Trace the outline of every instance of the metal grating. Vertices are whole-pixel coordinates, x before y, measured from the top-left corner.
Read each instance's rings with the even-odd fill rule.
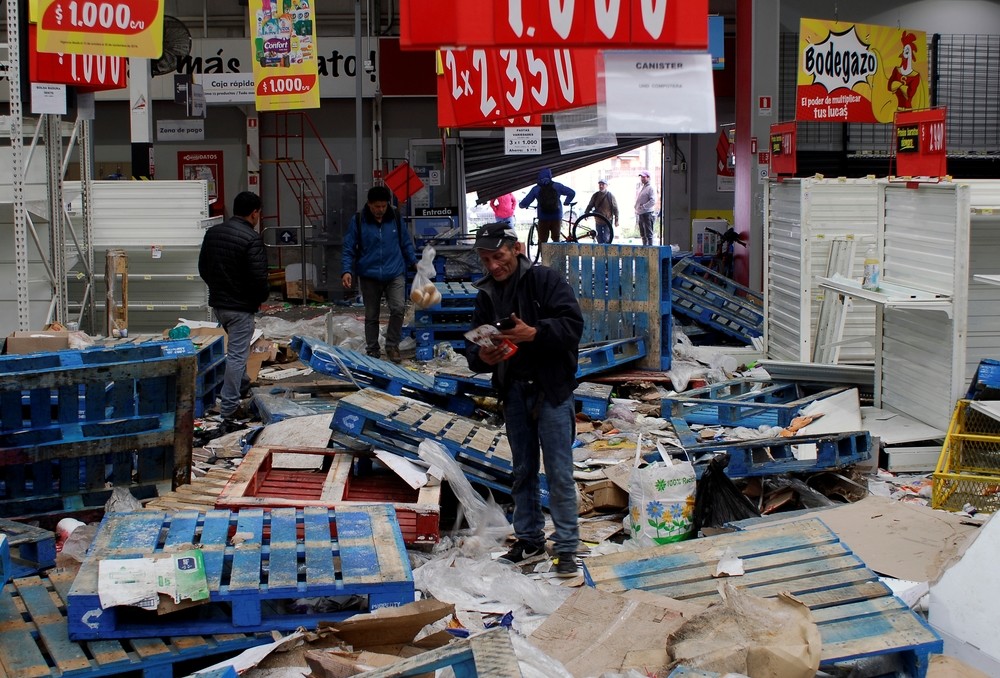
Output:
[[[936,36],[935,47],[932,53],[936,67],[936,87],[931,91],[935,105],[947,107],[947,142],[949,155],[967,155],[1000,154],[1000,35],[942,35]]]

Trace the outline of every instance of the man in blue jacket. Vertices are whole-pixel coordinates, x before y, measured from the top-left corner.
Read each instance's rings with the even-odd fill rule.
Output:
[[[500,335],[518,346],[512,357],[504,346],[481,347],[473,343],[467,350],[468,365],[475,372],[493,372],[493,384],[500,395],[513,462],[513,526],[517,542],[501,559],[514,564],[543,553],[546,539],[540,496],[539,466],[542,459],[549,492],[549,510],[555,527],[552,538],[557,556],[556,575],[571,576],[577,572],[578,519],[577,490],[573,475],[572,443],[575,437],[575,400],[576,378],[579,344],[583,328],[582,312],[570,286],[560,274],[546,266],[532,266],[514,232],[506,223],[484,225],[478,232],[474,246],[488,275],[475,284],[479,291],[474,306],[473,327],[505,321]]]
[[[223,418],[223,432],[230,432],[239,428],[236,419],[245,415],[240,410],[240,398],[249,392],[250,381],[246,371],[252,337],[255,327],[255,314],[269,294],[267,257],[261,237],[256,228],[260,221],[261,199],[256,193],[242,191],[234,198],[232,219],[209,229],[205,234],[199,257],[199,274],[209,287],[209,303],[218,321],[227,334],[226,367],[220,397],[220,413]]]
[[[374,186],[368,191],[366,206],[353,217],[344,239],[342,259],[342,285],[350,290],[357,274],[359,285],[365,308],[365,337],[367,355],[380,358],[379,331],[381,302],[384,296],[389,310],[389,318],[385,340],[386,356],[395,363],[401,363],[399,347],[405,307],[405,270],[417,262],[413,241],[390,204],[391,194],[386,186]]]
[[[560,229],[563,212],[559,197],[564,197],[564,204],[568,205],[572,203],[575,196],[574,190],[558,182],[553,181],[551,169],[544,168],[539,171],[537,183],[519,203],[519,208],[527,209],[533,201],[537,201],[536,209],[538,242],[543,243],[550,241],[558,242],[560,238]]]

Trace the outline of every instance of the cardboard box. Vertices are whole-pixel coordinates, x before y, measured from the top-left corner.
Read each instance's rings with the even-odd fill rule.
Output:
[[[247,374],[251,381],[256,381],[260,370],[264,362],[273,362],[277,356],[277,344],[264,338],[260,338],[251,345],[250,352],[247,363],[246,370]]]
[[[6,354],[26,354],[40,352],[49,352],[69,349],[69,332],[65,331],[16,331],[7,337],[5,349]]]
[[[592,496],[593,501],[592,506],[594,510],[620,510],[628,507],[629,503],[629,494],[610,480],[603,480],[588,485],[583,488],[584,492]]]

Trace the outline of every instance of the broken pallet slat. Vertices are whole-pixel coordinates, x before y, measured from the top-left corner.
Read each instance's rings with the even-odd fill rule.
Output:
[[[448,645],[393,663],[386,667],[364,673],[371,678],[403,678],[427,674],[443,668],[451,668],[456,676],[463,678],[490,678],[494,677],[517,678],[523,676],[507,630],[499,627],[472,637],[456,641]]]
[[[823,641],[822,664],[827,665],[879,654],[898,653],[918,677],[926,674],[930,652],[940,652],[944,645],[935,632],[892,593],[863,562],[817,518],[743,532],[738,532],[646,549],[590,558],[583,563],[586,582],[603,590],[620,591],[637,588],[688,601],[709,604],[718,599],[718,582],[714,575],[720,554],[727,551],[742,559],[747,574],[730,580],[738,587],[762,597],[773,597],[784,591],[795,595],[812,610]]]
[[[6,567],[0,568],[0,582],[13,578],[24,577],[55,565],[56,559],[55,534],[51,531],[10,520],[0,518],[0,536],[4,536],[7,547]]]
[[[412,575],[393,509],[383,503],[333,510],[321,508],[227,511],[166,513],[154,512],[106,514],[80,572],[67,596],[69,632],[74,641],[102,638],[137,638],[176,635],[180,632],[221,633],[293,629],[302,624],[315,622],[318,614],[327,619],[343,619],[357,610],[318,613],[298,612],[285,608],[294,598],[322,596],[359,596],[367,601],[365,611],[412,602],[414,591]],[[179,614],[164,616],[118,607],[101,610],[97,587],[98,564],[101,560],[154,555],[174,545],[189,545],[202,551],[211,599]],[[284,575],[275,573],[272,585],[268,560],[272,557],[288,569]]]
[[[689,424],[756,427],[762,425],[786,427],[801,409],[810,403],[843,391],[843,386],[807,396],[800,395],[796,384],[789,382],[776,382],[758,379],[732,379],[662,398],[660,412],[682,418]]]
[[[114,640],[99,640],[80,643],[69,639],[66,612],[66,597],[74,575],[70,572],[59,570],[40,576],[25,577],[8,584],[0,594],[0,626],[3,630],[4,640],[0,645],[0,667],[6,675],[26,678],[48,676],[64,678],[96,678],[100,676],[141,673],[148,678],[173,675],[173,665],[179,662],[222,654],[230,654],[270,642],[270,634],[231,634],[224,636],[180,636],[121,642]]]

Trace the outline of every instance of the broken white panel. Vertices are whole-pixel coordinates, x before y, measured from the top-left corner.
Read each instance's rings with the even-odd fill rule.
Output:
[[[861,411],[862,415],[862,430],[868,430],[873,437],[878,437],[882,443],[888,446],[923,441],[943,439],[946,433],[946,428],[937,428],[897,412],[874,407],[862,407]]]
[[[425,468],[421,467],[409,460],[384,450],[375,450],[375,455],[380,462],[390,469],[412,488],[416,490],[426,485],[429,481],[428,474]]]
[[[990,576],[1000,558],[1000,523],[994,515],[979,531],[977,536],[958,561],[951,565],[930,589],[928,622],[944,639],[944,654],[958,658],[971,666],[994,676],[1000,675],[1000,637],[996,630],[996,616],[997,602],[1000,598],[1000,578]]]
[[[812,402],[800,411],[803,416],[813,416],[821,413],[822,416],[799,430],[796,435],[803,436],[858,431],[863,429],[858,389],[850,389],[840,393]],[[817,456],[817,445],[811,444],[793,445],[793,452],[797,460],[815,460]]]

